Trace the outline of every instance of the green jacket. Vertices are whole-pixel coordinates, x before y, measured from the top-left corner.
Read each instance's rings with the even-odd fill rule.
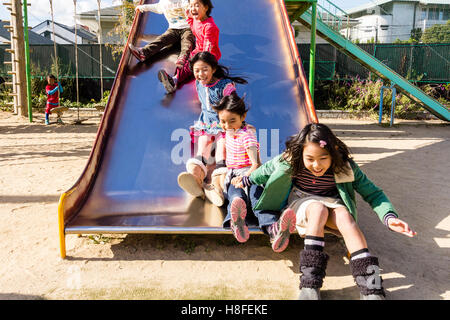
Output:
[[[349,160],[347,164],[348,167],[346,172],[335,176],[336,184],[340,197],[353,217],[357,222],[357,208],[355,194],[356,190],[362,197],[372,208],[377,214],[382,223],[385,215],[389,212],[391,212],[398,216],[395,209],[383,191],[378,187],[361,171],[359,167],[353,160]],[[254,208],[258,210],[273,210],[280,211],[286,206],[288,197],[292,187],[291,165],[281,157],[283,155],[279,155],[261,166],[250,175],[250,180],[255,184],[260,185],[264,185],[264,190]]]

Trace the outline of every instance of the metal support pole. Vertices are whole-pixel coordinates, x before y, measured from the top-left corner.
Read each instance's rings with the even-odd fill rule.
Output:
[[[28,8],[27,0],[23,0],[23,6],[24,26],[24,30],[25,52],[26,70],[27,92],[27,100],[28,110],[29,122],[33,122],[32,108],[31,95],[31,84],[30,61],[29,41],[28,30],[28,12],[27,8]]]
[[[312,18],[311,25],[311,34],[310,53],[309,76],[309,88],[312,100],[314,101],[314,91],[315,69],[315,65],[316,43],[316,32],[317,10],[317,1],[312,2],[311,13]]]
[[[382,120],[383,99],[383,95],[384,89],[391,89],[392,91],[391,109],[390,122],[390,124],[391,128],[394,122],[394,114],[396,95],[396,89],[394,84],[393,83],[390,87],[386,86],[382,86],[380,90],[380,98],[379,115],[379,119],[378,123],[381,124]]]

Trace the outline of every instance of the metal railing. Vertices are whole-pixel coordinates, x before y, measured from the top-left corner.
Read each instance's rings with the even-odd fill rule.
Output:
[[[327,0],[317,0],[317,17],[323,22],[342,35],[349,39],[350,24],[349,15],[343,10],[337,6],[333,3]],[[346,30],[345,35],[340,31],[345,28]]]

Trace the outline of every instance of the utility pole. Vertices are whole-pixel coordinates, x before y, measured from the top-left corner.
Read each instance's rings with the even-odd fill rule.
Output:
[[[379,43],[378,42],[378,18],[376,19],[375,34],[375,44]]]
[[[26,76],[26,70],[25,59],[20,59],[25,56],[24,39],[24,33],[21,0],[11,0],[11,2],[6,4],[11,6],[11,17],[12,33],[11,38],[12,48],[11,53],[14,58],[12,60],[13,69],[11,73],[13,76],[13,82],[14,94],[16,98],[15,103],[16,101],[17,114],[21,117],[27,117],[27,92],[26,85],[27,81]]]

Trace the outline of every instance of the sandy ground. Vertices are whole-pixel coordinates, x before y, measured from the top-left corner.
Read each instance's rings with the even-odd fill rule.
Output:
[[[19,119],[9,113],[0,112],[0,282],[0,299],[295,299],[298,293],[299,263],[299,252],[303,247],[303,241],[297,236],[292,236],[289,249],[280,254],[273,253],[264,235],[253,235],[246,244],[238,244],[231,235],[114,235],[88,236],[66,235],[68,259],[62,260],[59,255],[57,208],[60,195],[74,184],[86,164],[96,133],[99,121],[98,113],[81,114],[89,119],[82,125],[69,124],[77,115],[64,115],[66,125],[43,126],[43,114],[36,114],[34,123]],[[387,230],[363,200],[358,197],[360,225],[367,238],[371,252],[379,257],[388,299],[450,299],[450,126],[439,121],[398,121],[394,127],[380,126],[373,120],[345,120],[321,119],[321,123],[328,123],[351,148],[356,160],[371,179],[385,190],[403,218],[419,235],[412,239]],[[322,292],[323,299],[359,299],[359,293],[351,276],[345,247],[340,239],[328,236],[325,251],[331,256]]]

